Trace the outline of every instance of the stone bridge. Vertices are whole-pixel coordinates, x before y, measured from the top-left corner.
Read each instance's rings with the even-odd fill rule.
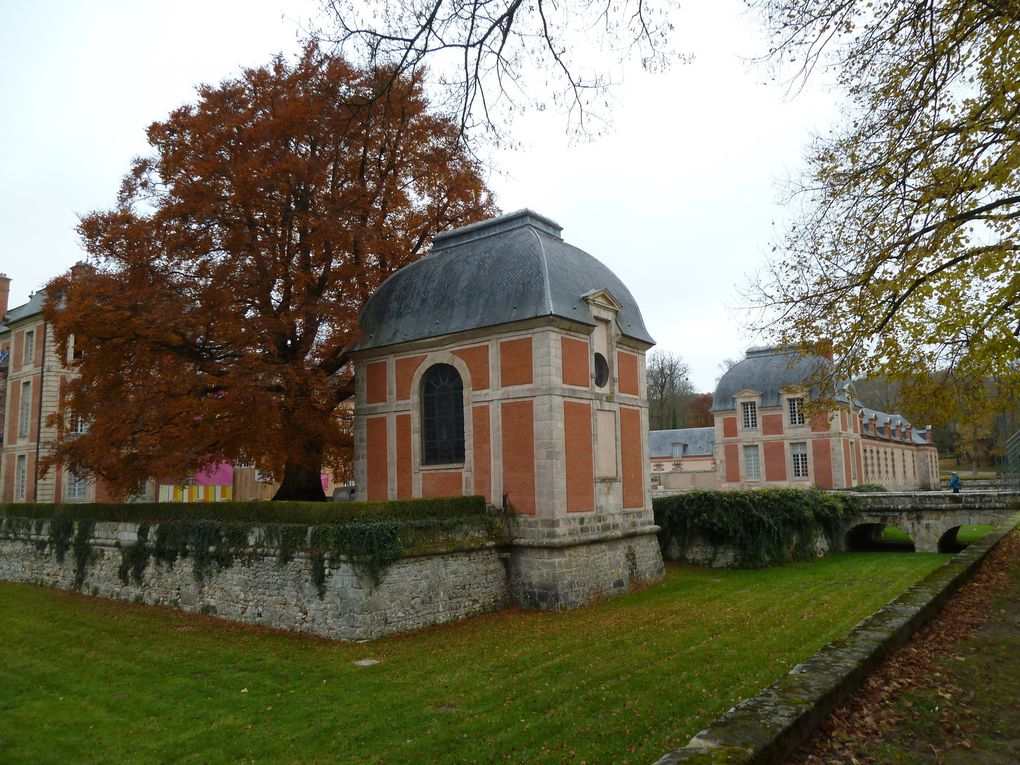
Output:
[[[898,527],[910,537],[918,552],[947,552],[960,549],[955,536],[961,526],[978,524],[999,525],[1020,508],[1020,493],[997,491],[975,491],[956,494],[948,492],[918,492],[914,493],[886,492],[859,495],[861,500],[861,514],[848,534],[847,543],[850,548],[877,538],[885,525]]]

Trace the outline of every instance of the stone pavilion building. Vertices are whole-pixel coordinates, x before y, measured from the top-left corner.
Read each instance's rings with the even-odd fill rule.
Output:
[[[633,582],[658,580],[663,574],[649,495],[645,353],[653,344],[633,297],[621,281],[597,259],[563,241],[559,224],[528,209],[437,235],[431,255],[393,274],[368,301],[361,319],[363,337],[353,354],[356,382],[355,478],[359,499],[378,500],[482,494],[490,504],[511,510],[516,516],[515,539],[508,558],[511,594],[525,607],[560,609],[628,590]]]

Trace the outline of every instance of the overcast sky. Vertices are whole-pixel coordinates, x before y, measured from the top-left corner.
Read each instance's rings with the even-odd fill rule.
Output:
[[[490,184],[504,212],[529,207],[561,223],[565,240],[587,251],[614,270],[634,294],[659,348],[682,356],[691,365],[691,379],[698,391],[712,391],[722,360],[739,357],[749,344],[739,289],[760,266],[785,212],[780,202],[781,180],[798,174],[807,141],[813,132],[824,132],[834,117],[834,95],[815,88],[793,99],[744,59],[762,52],[765,44],[738,0],[714,0],[683,7],[676,47],[693,55],[693,61],[658,76],[629,68],[615,94],[612,130],[591,143],[569,146],[563,115],[546,113],[515,122],[513,129],[524,150],[494,154]],[[12,308],[83,256],[74,228],[81,213],[112,207],[119,183],[133,157],[147,152],[143,129],[193,97],[195,85],[235,75],[242,66],[263,64],[275,52],[295,53],[300,35],[318,12],[319,3],[272,0],[177,0],[173,3],[107,2],[0,2],[0,70],[3,116],[0,120],[0,270],[12,278]]]

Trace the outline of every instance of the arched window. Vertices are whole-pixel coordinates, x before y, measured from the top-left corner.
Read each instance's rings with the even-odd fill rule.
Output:
[[[453,366],[446,364],[437,364],[428,369],[423,376],[421,386],[422,464],[456,463],[464,461],[464,433],[463,384],[459,373]]]

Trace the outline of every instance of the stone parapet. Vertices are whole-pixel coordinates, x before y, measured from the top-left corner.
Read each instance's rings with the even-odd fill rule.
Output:
[[[172,564],[149,559],[143,565],[140,579],[126,573],[126,555],[139,538],[136,523],[96,523],[83,559],[71,544],[59,561],[45,521],[31,521],[16,532],[0,534],[0,580],[79,590],[87,594],[142,604],[169,606],[192,612],[209,614],[244,623],[316,634],[335,639],[360,640],[449,622],[502,609],[509,601],[506,569],[498,547],[473,542],[443,552],[421,553],[396,560],[380,574],[378,583],[346,558],[325,558],[325,570],[316,576],[317,559],[303,552],[283,556],[280,550],[262,546],[260,529],[249,532],[249,546],[232,551],[232,561],[224,567],[214,562],[196,566],[195,555],[176,559]]]

